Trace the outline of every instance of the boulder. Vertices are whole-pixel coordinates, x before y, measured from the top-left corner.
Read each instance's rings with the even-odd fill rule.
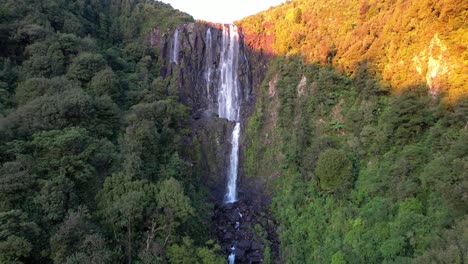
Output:
[[[252,240],[250,249],[253,251],[255,251],[263,249],[264,246],[261,244],[257,243],[253,241]]]
[[[244,240],[246,239],[239,241],[237,244],[237,248],[247,251],[248,250],[251,248],[251,242],[248,240]]]
[[[245,257],[245,251],[241,249],[237,248],[235,248],[234,253],[237,261],[238,259],[240,262],[244,262],[246,258]]]
[[[248,262],[253,263],[259,263],[261,262],[263,258],[263,254],[259,252],[252,252],[254,253],[249,253],[246,258],[247,258]]]
[[[234,239],[234,235],[230,232],[226,232],[223,237],[223,241],[230,241]]]

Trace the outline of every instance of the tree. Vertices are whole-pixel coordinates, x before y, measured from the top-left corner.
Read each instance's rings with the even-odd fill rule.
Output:
[[[120,97],[121,92],[119,80],[118,76],[110,69],[105,69],[98,72],[91,80],[89,86],[92,94],[99,96],[106,95],[110,96],[116,102]]]
[[[34,246],[33,242],[39,232],[39,229],[35,223],[29,220],[27,214],[20,210],[9,210],[11,211],[0,212],[0,262],[5,263],[20,263],[18,259],[28,257]]]
[[[41,77],[36,77],[28,79],[23,82],[19,83],[15,95],[16,101],[19,105],[23,105],[32,100],[36,98],[46,94],[50,95],[63,92],[63,91],[78,87],[77,85],[62,76],[49,79]]]
[[[94,236],[99,237],[99,235],[95,234],[97,227],[91,222],[91,218],[88,209],[80,207],[75,210],[69,210],[63,222],[58,226],[58,230],[50,237],[51,257],[55,263],[64,263],[68,258],[81,251],[81,249],[86,243],[86,239],[90,236]],[[105,248],[101,249],[105,251]]]
[[[96,73],[106,68],[106,62],[102,55],[98,54],[88,53],[82,53],[74,59],[67,72],[67,77],[72,80],[80,81],[82,85],[88,83]]]
[[[135,235],[134,230],[141,225],[144,217],[144,212],[150,201],[148,192],[151,188],[142,181],[132,181],[128,175],[122,173],[118,173],[110,177],[106,178],[102,191],[98,194],[98,207],[103,221],[108,224],[114,234],[114,239],[121,244],[125,244],[127,250],[126,254],[128,259],[128,263],[131,264],[133,256],[133,242]]]
[[[179,264],[200,263],[207,264],[211,264],[222,263],[226,261],[222,256],[216,254],[215,251],[220,250],[219,245],[213,245],[213,241],[208,241],[205,247],[196,247],[191,239],[187,237],[184,237],[180,244],[175,244],[169,247],[167,255],[170,263]]]
[[[13,207],[19,208],[21,204],[28,200],[27,197],[28,192],[30,192],[34,185],[36,176],[31,172],[31,163],[29,159],[25,158],[21,159],[21,158],[14,161],[9,162],[5,162],[0,169],[0,197],[2,201],[0,204],[0,208],[4,207],[8,208]]]
[[[112,256],[113,252],[109,249],[107,244],[103,237],[98,234],[92,234],[86,236],[79,250],[75,252],[72,256],[68,257],[65,263],[68,264],[79,264],[83,263],[96,264],[108,264],[115,263]]]
[[[320,188],[325,191],[330,192],[334,192],[340,189],[348,188],[352,181],[352,164],[351,162],[342,151],[334,149],[327,149],[320,154],[317,163],[315,174],[319,182]]]

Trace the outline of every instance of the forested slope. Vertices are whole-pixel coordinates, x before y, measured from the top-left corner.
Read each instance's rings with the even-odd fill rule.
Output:
[[[256,109],[249,122],[244,142],[246,175],[252,180],[261,179],[267,184],[267,193],[273,197],[272,209],[279,223],[281,263],[466,263],[468,246],[467,190],[468,186],[468,138],[467,127],[468,107],[466,77],[466,3],[461,1],[306,1],[296,0],[239,21],[246,33],[246,39],[251,48],[270,57],[265,79],[257,91]]]
[[[368,68],[384,88],[395,90],[403,90],[421,83],[427,84],[432,93],[446,93],[449,99],[453,100],[468,92],[467,84],[466,63],[468,53],[467,46],[468,38],[466,20],[468,5],[466,1],[458,0],[434,1],[430,0],[414,1],[394,0],[390,1],[368,0],[344,0],[322,1],[292,0],[280,6],[239,21],[254,49],[268,52],[274,55],[299,54],[309,62],[333,63],[339,71],[353,77],[363,68]]]
[[[193,21],[191,17],[159,2],[140,0],[102,1],[87,0],[65,1],[5,0],[0,5],[0,263],[156,263],[189,261],[202,261],[208,263],[220,263],[219,256],[215,255],[207,223],[193,212],[207,210],[200,195],[204,191],[192,176],[189,165],[181,158],[182,147],[181,140],[187,133],[188,108],[179,103],[175,86],[160,77],[159,51],[150,48],[147,35],[154,27],[163,32],[176,25]]]

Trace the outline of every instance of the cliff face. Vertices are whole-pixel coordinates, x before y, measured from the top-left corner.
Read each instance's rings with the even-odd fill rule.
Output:
[[[229,163],[229,152],[231,148],[231,133],[234,123],[218,117],[218,100],[221,77],[221,55],[223,48],[223,29],[225,25],[219,24],[197,23],[180,25],[172,31],[163,33],[158,31],[153,31],[150,36],[152,45],[160,51],[161,76],[168,81],[170,87],[177,89],[180,101],[189,108],[192,116],[191,124],[192,130],[189,151],[194,163],[194,171],[212,191],[216,199],[221,199],[225,191],[226,179],[226,170]],[[252,87],[253,78],[251,66],[247,57],[251,56],[244,45],[244,36],[241,29],[237,29],[239,34],[238,71],[238,78],[240,109],[239,117],[242,127],[246,127],[246,121],[253,109],[255,98]]]

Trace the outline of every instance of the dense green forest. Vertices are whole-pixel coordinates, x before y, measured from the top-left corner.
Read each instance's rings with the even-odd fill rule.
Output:
[[[332,63],[338,71],[350,76],[357,74],[361,66],[367,64],[371,73],[377,78],[381,86],[400,91],[423,82],[428,85],[432,93],[445,92],[447,101],[454,101],[460,96],[468,93],[466,68],[468,35],[466,20],[468,12],[468,3],[463,0],[384,0],[291,0],[282,5],[243,19],[239,21],[254,49],[268,52],[274,55],[293,54],[302,56],[307,62],[324,64]]]
[[[354,79],[340,74],[330,65],[308,64],[298,56],[275,58],[259,92],[256,111],[250,120],[246,137],[246,174],[252,180],[256,177],[268,178],[268,189],[273,198],[272,210],[280,224],[277,230],[280,237],[281,263],[466,263],[468,244],[467,192],[468,184],[468,134],[466,128],[466,118],[468,114],[468,100],[461,97],[454,106],[445,104],[443,98],[429,96],[425,84],[409,89],[400,95],[390,95],[363,69]]]
[[[163,263],[167,261],[174,263],[221,263],[220,256],[215,254],[216,246],[211,240],[209,226],[193,212],[207,210],[202,199],[204,190],[192,177],[190,169],[180,157],[182,149],[180,141],[187,133],[188,108],[178,103],[176,88],[160,77],[159,51],[149,46],[146,36],[154,27],[162,31],[179,24],[194,21],[191,17],[178,11],[163,3],[146,0],[101,1],[97,0],[4,0],[0,5],[0,263]]]
[[[280,224],[277,230],[280,237],[280,263],[466,263],[468,259],[468,135],[467,131],[468,99],[466,80],[467,33],[465,20],[467,10],[466,1],[372,1],[363,0],[315,1],[295,0],[242,20],[249,44],[254,50],[272,57],[266,77],[258,92],[256,109],[249,122],[245,143],[247,177],[267,179],[267,190],[273,198],[272,210]]]

